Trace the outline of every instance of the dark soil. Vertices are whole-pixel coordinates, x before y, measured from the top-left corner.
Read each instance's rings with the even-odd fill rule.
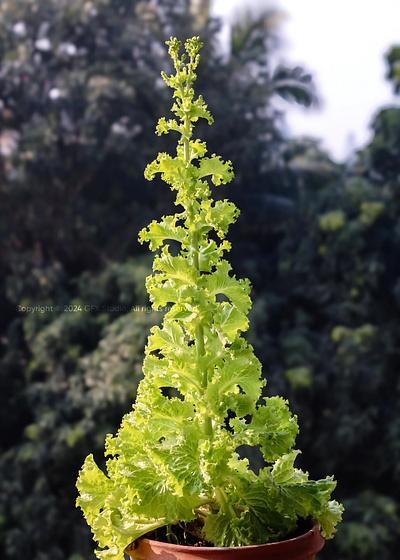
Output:
[[[146,538],[159,541],[186,546],[205,547],[214,547],[212,543],[206,541],[201,535],[202,527],[194,522],[185,525],[184,526],[179,524],[160,528],[146,535]]]
[[[203,547],[213,547],[214,545],[203,538],[202,533],[202,524],[194,522],[183,525],[179,524],[160,528],[152,532],[145,535],[145,537],[153,540],[186,546]],[[299,519],[296,529],[282,540],[292,539],[302,535],[311,529],[311,521],[309,520]]]

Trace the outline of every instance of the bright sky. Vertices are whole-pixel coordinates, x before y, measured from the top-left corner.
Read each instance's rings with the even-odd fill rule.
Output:
[[[212,0],[214,14],[229,18],[233,11],[246,7],[277,7],[287,15],[280,27],[280,36],[283,43],[277,56],[277,62],[285,62],[290,66],[300,65],[312,73],[321,104],[319,109],[307,110],[279,103],[279,107],[286,110],[287,122],[292,133],[297,136],[307,135],[322,139],[322,146],[330,152],[334,159],[341,161],[349,155],[349,150],[363,147],[371,137],[369,126],[377,110],[385,105],[395,104],[400,106],[400,96],[393,96],[391,84],[385,78],[388,69],[384,57],[391,45],[400,44],[400,0]]]

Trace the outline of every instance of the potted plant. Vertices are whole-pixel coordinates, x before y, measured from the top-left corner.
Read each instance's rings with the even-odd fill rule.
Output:
[[[224,254],[231,246],[225,238],[228,228],[238,216],[237,207],[227,200],[212,201],[208,179],[216,186],[232,181],[233,175],[231,161],[223,162],[216,154],[206,157],[206,143],[192,139],[193,124],[202,117],[212,124],[213,120],[201,96],[195,99],[193,89],[201,44],[197,36],[185,43],[187,54],[179,55],[181,43],[174,38],[167,42],[175,69],[175,75],[162,75],[167,84],[174,89],[175,102],[171,110],[178,118],[158,121],[157,134],[176,132],[180,135],[175,158],[163,152],[146,168],[145,175],[151,181],[158,172],[176,193],[176,204],[183,210],[152,223],[140,232],[140,241],[149,243],[151,250],[159,252],[154,259],[153,274],[147,278],[146,286],[154,308],[170,306],[161,327],[153,327],[149,336],[143,366],[144,377],[139,386],[134,410],[125,415],[117,435],[106,438],[107,475],[101,471],[90,454],[86,459],[76,484],[80,494],[77,500],[101,549],[96,552],[97,558],[123,560],[125,551],[133,557],[165,559],[198,557],[207,558],[209,553],[226,555],[229,551],[239,551],[239,558],[251,558],[250,552],[260,547],[269,558],[285,558],[285,548],[289,547],[289,558],[311,558],[333,534],[344,508],[330,497],[336,484],[332,477],[316,481],[309,480],[307,474],[293,466],[298,452],[294,447],[298,425],[285,400],[279,397],[262,398],[261,364],[241,334],[248,328],[247,315],[251,306],[249,281],[236,279]],[[255,447],[261,452],[265,464],[256,474],[237,450],[243,446]],[[157,541],[166,541],[167,552],[160,553]],[[305,526],[305,535],[297,536]]]

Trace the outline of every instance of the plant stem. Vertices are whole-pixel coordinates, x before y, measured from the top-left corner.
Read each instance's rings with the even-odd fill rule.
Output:
[[[231,504],[229,504],[228,497],[225,492],[223,488],[220,487],[216,488],[215,493],[217,500],[221,505],[221,509],[222,509],[229,512],[229,513],[232,518],[236,518],[238,517],[238,513],[237,512]]]
[[[197,359],[205,355],[204,329],[200,317],[195,332],[195,340]],[[183,121],[185,133],[183,140],[184,154],[184,160],[187,165],[190,163],[190,118],[186,115]],[[198,232],[194,230],[192,241],[192,247],[193,263],[196,268],[200,273],[200,254]],[[213,433],[213,428],[211,419],[208,414],[205,414],[203,427],[205,436],[210,437]],[[206,390],[208,382],[207,370],[202,371],[202,388]],[[183,100],[183,93],[181,89],[182,98]]]

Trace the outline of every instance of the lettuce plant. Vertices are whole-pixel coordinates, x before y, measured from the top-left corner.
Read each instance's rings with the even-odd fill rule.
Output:
[[[169,76],[162,72],[165,81],[174,91],[173,120],[159,119],[157,134],[176,132],[179,136],[175,158],[163,152],[146,168],[145,175],[151,181],[157,173],[176,193],[176,204],[182,211],[153,222],[140,232],[140,241],[149,243],[151,250],[158,252],[154,259],[153,274],[147,278],[146,285],[153,307],[169,306],[161,327],[153,327],[149,336],[143,366],[144,377],[140,384],[134,409],[124,416],[121,427],[115,437],[108,435],[106,440],[107,474],[100,470],[91,454],[86,459],[77,482],[80,495],[77,500],[99,544],[97,558],[123,560],[123,550],[135,539],[162,527],[172,540],[181,535],[193,535],[216,546],[240,546],[280,540],[294,532],[300,519],[317,518],[325,538],[331,537],[341,516],[342,506],[329,498],[336,484],[332,477],[316,481],[309,480],[307,474],[293,466],[299,451],[294,449],[299,424],[281,397],[262,398],[261,364],[241,334],[249,327],[247,315],[251,306],[249,281],[236,279],[224,254],[231,248],[224,236],[239,214],[235,205],[227,200],[212,201],[209,181],[216,186],[227,183],[233,179],[232,165],[214,154],[208,157],[205,143],[192,138],[194,124],[202,117],[212,124],[213,120],[201,96],[195,98],[193,87],[202,43],[195,37],[185,43],[187,54],[179,55],[181,43],[173,37],[168,43],[176,74]],[[237,452],[240,446],[254,446],[261,451],[265,465],[256,474]]]

